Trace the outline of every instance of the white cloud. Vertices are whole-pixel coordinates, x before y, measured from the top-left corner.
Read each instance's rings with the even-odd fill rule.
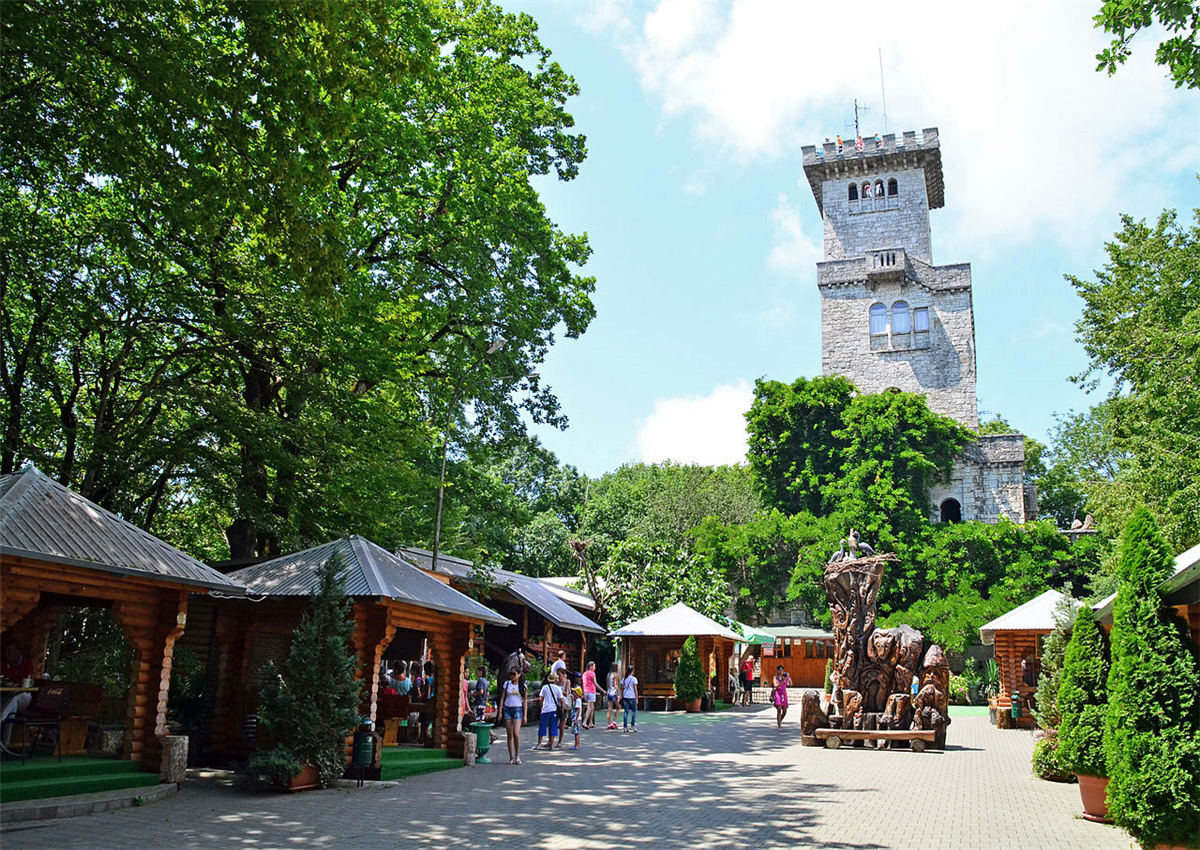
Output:
[[[774,232],[773,246],[767,262],[769,268],[792,276],[811,275],[814,271],[815,263],[823,258],[823,245],[808,237],[803,231],[799,206],[791,204],[786,194],[779,192],[772,216]]]
[[[639,423],[636,440],[638,459],[649,464],[670,460],[682,463],[714,464],[731,464],[745,462],[747,439],[744,415],[753,402],[753,386],[745,380],[730,384],[719,385],[708,395],[656,399],[651,413]]]
[[[693,196],[703,196],[706,191],[706,185],[701,173],[697,171],[688,176],[682,186],[684,192]]]
[[[610,29],[663,115],[691,120],[699,137],[742,161],[759,158],[799,158],[799,146],[841,132],[854,97],[872,104],[865,131],[882,129],[878,46],[883,48],[891,131],[940,127],[946,178],[945,255],[949,258],[1003,250],[1048,229],[1069,243],[1092,243],[1100,222],[1111,233],[1113,214],[1126,206],[1130,185],[1183,161],[1184,168],[1200,159],[1200,141],[1181,130],[1197,110],[1188,93],[1175,90],[1153,61],[1153,34],[1147,34],[1131,60],[1112,79],[1095,71],[1095,57],[1106,37],[1092,27],[1092,4],[1020,2],[999,5],[953,2],[896,3],[861,0],[849,16],[844,5],[742,0],[718,4],[687,0],[662,0],[639,21],[640,7],[622,7],[622,25]]]

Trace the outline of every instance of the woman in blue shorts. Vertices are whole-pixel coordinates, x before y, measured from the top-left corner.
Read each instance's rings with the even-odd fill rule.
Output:
[[[559,715],[564,697],[563,689],[556,683],[557,677],[552,678],[551,672],[547,671],[544,677],[541,692],[541,710],[539,722],[538,741],[533,749],[542,749],[542,741],[548,736],[549,740],[545,749],[554,749],[554,740],[558,737]]]
[[[520,682],[520,675],[518,669],[512,669],[508,680],[501,683],[501,709],[507,733],[507,744],[510,757],[510,764],[517,765],[521,764],[520,755],[520,729],[524,721],[525,711],[525,685]]]

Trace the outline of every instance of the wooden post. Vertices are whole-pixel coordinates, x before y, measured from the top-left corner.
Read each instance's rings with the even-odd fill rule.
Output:
[[[584,671],[586,668],[586,659],[587,649],[586,642],[587,638],[586,633],[581,629],[579,633],[581,641],[580,658],[580,662],[579,667],[580,671]]]
[[[551,663],[550,656],[550,648],[553,632],[553,626],[549,620],[544,620],[543,639],[543,661],[546,665]]]

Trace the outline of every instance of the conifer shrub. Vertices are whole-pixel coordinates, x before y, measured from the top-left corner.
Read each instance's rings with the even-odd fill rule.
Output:
[[[1078,611],[1065,652],[1057,700],[1057,707],[1061,717],[1058,734],[1058,760],[1069,772],[1106,777],[1104,735],[1107,709],[1109,664],[1106,640],[1089,607],[1084,606]]]
[[[675,692],[678,699],[685,701],[690,701],[702,698],[707,690],[705,679],[695,637],[689,636],[683,646],[675,679]]]
[[[1149,511],[1141,507],[1127,524],[1117,565],[1118,595],[1113,608],[1112,665],[1108,680],[1109,704],[1106,719],[1106,765],[1109,777],[1108,802],[1110,817],[1147,848],[1162,844],[1200,845],[1200,672],[1183,622],[1163,606],[1158,587],[1172,572],[1173,559]]]
[[[1032,760],[1032,769],[1035,775],[1044,780],[1060,782],[1071,782],[1075,780],[1074,772],[1063,762],[1061,744],[1058,734],[1054,729],[1044,731],[1034,745]]]
[[[824,686],[824,690],[826,694],[832,693],[832,680],[833,660],[831,657],[827,662],[825,669]]]
[[[280,669],[270,662],[265,671],[266,682],[260,694],[258,721],[274,738],[277,748],[254,755],[245,772],[251,783],[282,785],[307,764],[317,767],[322,787],[330,787],[345,773],[345,741],[357,724],[362,685],[356,680],[357,660],[352,648],[354,625],[342,575],[344,564],[337,552],[320,569],[318,586],[312,597],[311,607],[296,628],[287,658]]]

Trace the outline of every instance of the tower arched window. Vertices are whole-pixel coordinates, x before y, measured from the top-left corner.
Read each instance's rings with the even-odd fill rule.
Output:
[[[882,180],[877,180],[875,184],[874,191],[874,197],[878,199],[884,199],[884,185]]]
[[[898,196],[898,181],[894,178],[888,179],[887,188],[887,196],[890,198]]]
[[[871,306],[869,313],[870,334],[884,334],[887,330],[887,308],[882,303],[877,303]]]
[[[962,522],[962,517],[961,504],[957,499],[951,498],[947,498],[940,504],[940,520],[945,523]]]
[[[861,187],[861,196],[863,200],[871,199],[871,186],[870,182],[864,182]]]
[[[903,301],[898,301],[893,304],[892,311],[892,330],[894,334],[905,334],[911,332],[911,325],[909,307],[907,303]]]
[[[848,190],[848,200],[853,202],[858,200],[858,188],[856,184],[850,183]]]

